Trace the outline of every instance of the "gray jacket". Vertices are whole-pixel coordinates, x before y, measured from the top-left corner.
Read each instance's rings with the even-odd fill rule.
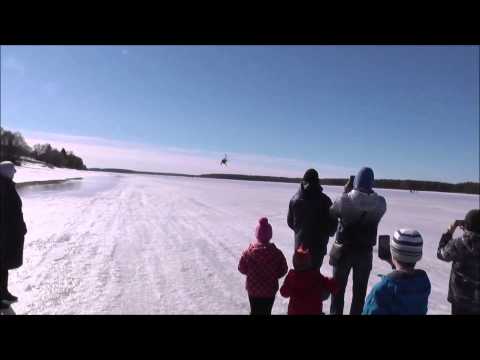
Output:
[[[340,221],[336,241],[343,244],[347,247],[370,250],[376,243],[377,231],[378,225],[386,210],[386,199],[374,192],[369,194],[361,192],[357,190],[353,190],[348,193],[343,195],[333,203],[330,209],[330,213],[332,217],[339,218]]]
[[[443,234],[440,241],[437,253],[437,257],[444,261],[453,262],[450,277],[448,297],[448,301],[455,304],[460,304],[472,307],[480,311],[480,235],[469,231],[465,231],[462,237],[452,239],[452,236],[448,233]]]

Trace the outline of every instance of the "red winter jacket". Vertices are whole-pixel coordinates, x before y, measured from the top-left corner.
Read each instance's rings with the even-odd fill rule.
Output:
[[[288,266],[285,258],[282,252],[272,243],[263,244],[256,242],[251,244],[243,253],[239,262],[238,269],[241,273],[247,276],[246,283],[246,288],[249,296],[260,298],[270,298],[275,296],[279,288],[278,279],[284,276],[288,270]]]
[[[327,299],[330,294],[337,292],[337,287],[334,280],[323,276],[318,269],[303,271],[290,270],[279,292],[283,297],[290,298],[288,309],[288,315],[319,315],[323,313],[322,302]]]

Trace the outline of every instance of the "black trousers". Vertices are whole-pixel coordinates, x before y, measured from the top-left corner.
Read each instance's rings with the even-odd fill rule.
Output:
[[[312,267],[316,269],[320,269],[323,263],[324,257],[326,255],[316,255],[312,256]]]
[[[353,269],[353,293],[350,311],[350,315],[361,315],[363,308],[367,290],[369,277],[372,267],[373,256],[371,251],[362,251],[356,252],[352,251],[348,251],[340,258],[337,264],[333,268],[333,277],[338,285],[339,291],[331,297],[330,315],[342,315],[344,308],[344,300],[345,292],[349,276],[350,270]]]
[[[256,298],[249,296],[250,307],[251,309],[250,315],[271,315],[272,308],[274,303],[275,297],[269,298]]]
[[[8,288],[8,269],[2,267],[0,263],[0,297],[6,293]]]
[[[458,304],[452,303],[451,310],[452,315],[480,315],[480,307],[470,306],[462,304]]]

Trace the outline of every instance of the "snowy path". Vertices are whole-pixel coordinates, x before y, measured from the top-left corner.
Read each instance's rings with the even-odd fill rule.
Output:
[[[273,226],[275,244],[282,249],[290,265],[294,237],[286,224],[288,202],[298,186],[289,184],[135,175],[101,174],[63,185],[34,187],[20,191],[24,204],[24,213],[29,231],[25,242],[24,266],[11,272],[11,289],[21,300],[13,306],[15,312],[21,314],[247,314],[249,309],[243,276],[237,272],[238,257],[252,238],[257,219],[261,216],[268,216]],[[392,233],[397,226],[416,226],[425,238],[424,258],[419,265],[429,273],[433,290],[430,302],[430,313],[448,313],[449,307],[446,298],[450,266],[434,258],[440,232],[455,218],[462,218],[467,210],[478,205],[478,196],[428,193],[411,194],[399,191],[379,191],[386,196],[389,208],[378,233]],[[388,266],[376,258],[369,286],[378,281],[376,274],[388,272]],[[286,313],[287,301],[278,295],[272,312],[279,314]],[[341,187],[326,187],[325,191],[332,199],[340,194]],[[331,275],[327,257],[321,272]],[[324,305],[328,313],[329,300]],[[348,288],[347,305],[350,292]]]

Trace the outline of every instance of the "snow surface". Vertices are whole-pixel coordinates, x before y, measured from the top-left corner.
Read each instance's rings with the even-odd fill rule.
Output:
[[[23,162],[21,166],[16,166],[16,171],[14,179],[16,183],[20,183],[36,181],[62,180],[66,179],[84,177],[93,175],[98,176],[103,175],[97,172],[93,173],[89,171],[85,171],[72,169],[49,167],[43,163],[39,162],[34,163],[29,161],[30,162]]]
[[[20,314],[249,314],[249,305],[245,287],[245,277],[237,271],[239,257],[252,239],[257,219],[267,215],[273,227],[273,242],[284,252],[290,267],[293,250],[293,234],[286,224],[288,204],[298,185],[291,184],[159,176],[118,174],[57,169],[46,171],[19,168],[15,181],[29,181],[49,178],[80,177],[84,179],[53,185],[38,185],[19,189],[28,230],[25,241],[24,266],[10,272],[10,290],[20,298],[12,307],[14,312]],[[447,295],[450,264],[437,260],[436,251],[440,235],[454,219],[462,219],[468,210],[479,205],[479,197],[474,195],[378,190],[387,199],[387,212],[379,227],[379,234],[392,234],[396,228],[411,227],[419,230],[424,239],[424,256],[417,266],[427,271],[432,284],[429,306],[429,314],[447,314],[450,310]],[[376,248],[369,288],[379,281],[377,275],[389,272],[389,266],[376,257]],[[277,295],[273,310],[273,314],[286,314],[288,300]],[[325,186],[323,191],[333,199],[341,194],[342,187]],[[345,303],[345,314],[349,311],[351,291],[350,276]],[[322,273],[331,276],[331,269],[325,256]],[[324,310],[328,313],[330,301],[324,302]]]

